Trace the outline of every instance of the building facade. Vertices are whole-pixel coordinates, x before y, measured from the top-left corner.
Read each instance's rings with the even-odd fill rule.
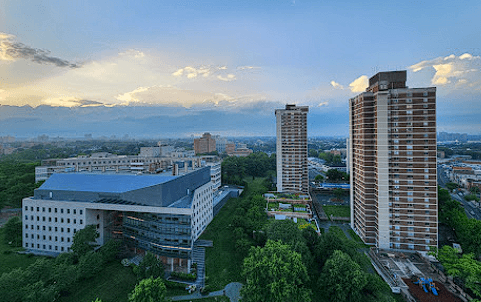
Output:
[[[194,148],[195,154],[201,154],[208,153],[216,151],[216,142],[214,138],[213,139],[210,133],[203,133],[202,137],[194,139]]]
[[[279,109],[275,110],[276,120],[276,142],[277,188],[277,192],[297,192],[308,193],[309,188],[308,169],[307,119],[308,107],[306,106],[286,105],[285,109]]]
[[[25,198],[22,203],[23,241],[24,248],[30,252],[40,254],[56,254],[70,251],[74,233],[88,225],[95,225],[100,235],[96,242],[101,245],[111,238],[123,239],[133,252],[140,253],[150,252],[162,259],[167,268],[190,271],[194,243],[213,218],[213,186],[211,180],[210,167],[203,167],[178,176],[166,175],[100,174],[84,173],[64,173],[52,175],[40,188],[35,190],[33,197]]]
[[[407,88],[406,83],[406,71],[379,72],[369,80],[369,87],[362,93],[350,100],[350,119],[349,163],[351,194],[351,226],[366,243],[384,249],[416,250],[422,252],[427,252],[431,246],[438,246],[438,224],[436,145],[436,88]]]

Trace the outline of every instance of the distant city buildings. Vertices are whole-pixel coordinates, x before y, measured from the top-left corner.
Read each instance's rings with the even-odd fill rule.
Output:
[[[276,140],[277,192],[297,192],[308,193],[309,188],[308,169],[307,121],[308,106],[286,105],[285,109],[275,109],[276,121]]]
[[[216,142],[214,138],[213,139],[210,133],[203,133],[202,137],[194,139],[194,148],[195,154],[203,154],[212,152],[216,151]]]
[[[436,88],[407,88],[406,83],[406,71],[379,72],[369,80],[369,87],[362,93],[350,100],[350,136],[348,157],[350,166],[349,170],[351,177],[351,226],[366,243],[382,249],[416,250],[427,254],[431,246],[438,247],[438,221],[436,148]]]

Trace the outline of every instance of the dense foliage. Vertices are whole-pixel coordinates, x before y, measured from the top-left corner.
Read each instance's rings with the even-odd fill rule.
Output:
[[[242,185],[246,183],[242,179],[247,176],[256,177],[271,177],[275,175],[276,165],[275,153],[269,157],[266,153],[260,152],[255,152],[246,157],[226,157],[222,163],[222,181],[227,184],[233,184]]]
[[[170,301],[166,297],[166,286],[161,278],[156,278],[150,277],[142,280],[137,284],[132,292],[129,296],[129,302],[159,302]]]
[[[0,296],[4,302],[37,301],[53,301],[59,296],[61,292],[65,293],[74,288],[77,281],[90,278],[101,271],[107,264],[115,259],[119,249],[119,244],[113,241],[109,241],[97,251],[88,251],[84,254],[79,256],[73,253],[65,253],[61,254],[55,259],[39,258],[31,265],[24,269],[18,268],[11,271],[0,276]],[[74,242],[79,239],[74,237]]]
[[[253,247],[244,261],[244,268],[243,273],[246,278],[246,283],[242,290],[243,301],[252,302],[262,301],[265,302],[289,301],[298,302],[307,302],[311,301],[311,292],[306,286],[309,279],[306,267],[302,261],[300,254],[292,250],[290,246],[279,241],[275,241],[269,240],[264,247]]]
[[[21,217],[15,216],[11,218],[10,218],[4,226],[4,235],[5,233],[4,239],[5,243],[10,245],[14,247],[21,247],[22,245],[22,222],[20,218]]]
[[[446,189],[438,188],[438,198],[440,206],[440,210],[439,217],[441,222],[446,224],[455,230],[457,240],[465,253],[461,256],[457,254],[455,250],[449,246],[445,246],[438,251],[437,257],[445,268],[448,274],[459,277],[465,281],[465,286],[470,289],[476,294],[481,297],[481,286],[479,282],[481,279],[481,262],[476,260],[481,254],[481,221],[474,219],[470,219],[466,216],[465,210],[459,202],[453,199]]]
[[[21,203],[22,199],[33,195],[33,191],[37,186],[35,183],[35,166],[39,165],[39,162],[31,163],[24,163],[9,161],[0,161],[0,209],[6,206],[17,208],[21,207]]]

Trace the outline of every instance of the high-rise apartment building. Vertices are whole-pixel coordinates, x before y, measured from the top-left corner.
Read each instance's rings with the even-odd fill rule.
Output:
[[[216,151],[216,142],[214,138],[213,139],[210,133],[204,133],[202,137],[194,139],[194,146],[195,154],[199,154],[208,153],[215,151]]]
[[[308,193],[309,186],[308,171],[307,121],[308,106],[286,105],[285,109],[279,109],[275,110],[277,127],[276,134],[276,150],[277,172],[277,192],[297,192]]]
[[[350,100],[350,129],[349,156],[351,191],[351,226],[366,243],[384,249],[416,250],[422,252],[427,252],[431,246],[438,246],[438,218],[436,156],[436,88],[407,88],[406,83],[406,71],[379,72],[369,80],[369,87],[362,93]]]

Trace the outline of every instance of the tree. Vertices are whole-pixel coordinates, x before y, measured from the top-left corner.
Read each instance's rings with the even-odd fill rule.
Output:
[[[331,169],[327,171],[326,176],[329,180],[330,181],[337,181],[342,180],[345,176],[346,178],[346,173],[344,173],[336,169]]]
[[[459,185],[457,183],[449,182],[447,183],[446,184],[446,188],[447,188],[451,191],[459,187]]]
[[[326,297],[329,297],[329,301],[339,302],[346,301],[364,301],[363,289],[367,282],[365,274],[357,263],[352,260],[349,256],[341,251],[336,250],[328,260],[322,270],[319,280],[319,285],[323,290]]]
[[[481,262],[477,261],[472,253],[465,254],[460,257],[458,253],[455,249],[450,246],[443,246],[443,248],[438,251],[437,258],[441,263],[446,270],[447,274],[455,277],[459,277],[465,280],[465,286],[470,289],[479,297],[481,297]]]
[[[143,279],[152,277],[155,278],[159,278],[157,277],[164,278],[164,267],[162,261],[158,259],[151,253],[147,253],[142,260],[138,266],[134,267],[134,273],[137,275],[138,279]]]
[[[314,179],[316,182],[320,182],[324,180],[324,178],[321,174],[317,174],[319,175],[316,175]]]
[[[80,257],[84,255],[88,252],[93,250],[96,245],[95,240],[100,236],[96,230],[96,225],[88,225],[83,229],[77,231],[73,238],[73,242],[71,247],[72,251]]]
[[[166,287],[163,281],[159,278],[155,278],[149,277],[151,278],[144,279],[139,282],[129,296],[129,302],[159,302],[170,301],[166,297]]]
[[[470,188],[470,192],[474,194],[479,194],[480,192],[480,191],[479,187],[474,187],[474,186]]]
[[[252,247],[249,253],[249,256],[245,258],[242,273],[246,279],[246,285],[242,288],[241,293],[244,301],[251,302],[263,301],[268,302],[286,301],[301,302],[311,302],[310,291],[305,285],[309,280],[306,268],[301,259],[301,255],[293,251],[290,246],[279,241],[268,240],[265,247]]]
[[[341,198],[344,194],[344,190],[340,188],[337,188],[333,190],[333,194],[335,195],[337,200],[340,200]]]
[[[10,218],[4,226],[4,235],[5,233],[4,239],[6,244],[10,244],[13,246],[17,247],[22,246],[22,223],[21,219],[17,216],[13,216],[15,217]]]

